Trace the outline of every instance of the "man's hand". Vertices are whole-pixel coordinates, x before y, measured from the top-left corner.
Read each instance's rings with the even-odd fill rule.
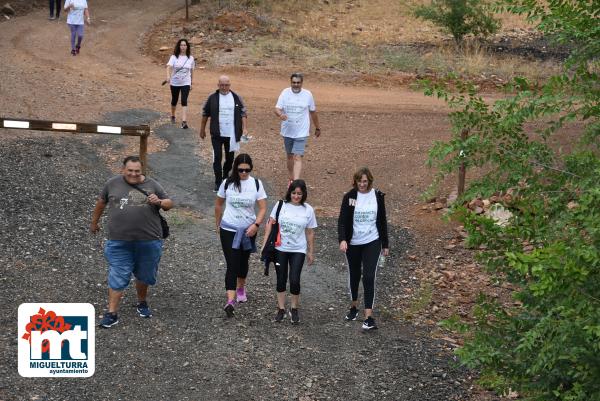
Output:
[[[321,129],[319,128],[315,128],[315,136],[318,137],[321,135]]]
[[[282,121],[286,121],[288,118],[286,114],[282,113],[279,115],[279,119]]]
[[[308,264],[309,266],[313,264],[314,260],[314,256],[312,252],[308,253],[307,256]]]
[[[160,206],[161,200],[156,194],[150,194],[147,198],[147,199],[150,204]]]

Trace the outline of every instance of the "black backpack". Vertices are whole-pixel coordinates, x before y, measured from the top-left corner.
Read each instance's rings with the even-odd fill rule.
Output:
[[[268,276],[270,263],[275,264],[277,251],[275,247],[276,242],[279,240],[279,225],[278,220],[280,212],[284,202],[285,201],[279,199],[275,217],[275,222],[272,226],[269,236],[266,241],[261,253],[261,259],[265,264],[264,275]]]

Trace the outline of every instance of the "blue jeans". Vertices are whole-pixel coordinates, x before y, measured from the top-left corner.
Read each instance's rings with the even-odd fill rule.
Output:
[[[162,240],[137,240],[133,241],[117,240],[108,240],[105,244],[105,248],[104,253],[109,265],[108,284],[111,289],[118,291],[122,291],[128,286],[132,273],[138,281],[142,282],[148,285],[155,285],[158,267],[162,253]]]

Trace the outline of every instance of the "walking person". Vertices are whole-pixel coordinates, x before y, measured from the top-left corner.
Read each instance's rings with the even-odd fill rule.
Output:
[[[201,126],[199,135],[202,140],[206,137],[206,124],[210,118],[210,133],[213,150],[213,168],[215,179],[214,192],[217,192],[222,181],[228,176],[233,164],[234,152],[239,150],[239,145],[242,135],[247,135],[247,114],[245,105],[240,95],[231,90],[230,78],[224,75],[218,79],[218,89],[208,97],[203,107]],[[225,161],[222,165],[223,150],[225,154]]]
[[[66,0],[64,6],[64,10],[68,12],[67,23],[70,29],[71,47],[71,53],[74,57],[80,53],[81,46],[84,35],[84,25],[85,21],[89,25],[91,21],[87,1],[85,0]]]
[[[263,249],[272,229],[272,225],[277,220],[280,232],[280,244],[275,246],[277,253],[275,265],[277,277],[277,300],[278,308],[274,321],[281,322],[285,316],[286,286],[289,278],[289,285],[291,297],[290,318],[292,324],[300,323],[299,311],[300,279],[305,258],[310,266],[314,261],[314,229],[317,225],[314,209],[306,202],[307,194],[306,184],[303,180],[294,180],[289,186],[284,201],[279,201],[272,210],[268,223],[265,227]]]
[[[349,320],[356,320],[358,316],[358,292],[361,274],[364,292],[364,320],[362,328],[366,330],[370,330],[378,328],[372,316],[375,293],[375,282],[378,263],[380,255],[389,256],[389,248],[386,213],[383,192],[373,188],[373,175],[367,167],[360,167],[353,176],[353,189],[344,195],[338,220],[338,237],[340,250],[346,254],[348,264],[349,280],[349,288],[351,296],[351,307],[344,319]]]
[[[319,137],[321,133],[319,121],[313,96],[311,92],[302,88],[303,82],[303,75],[299,73],[293,73],[290,78],[291,83],[291,87],[283,90],[278,99],[274,112],[281,121],[281,134],[284,140],[284,146],[287,156],[287,166],[289,182],[300,178],[302,167],[302,159],[304,154],[306,143],[310,133],[310,122],[311,118],[315,129],[315,136]]]
[[[61,0],[49,0],[49,20],[59,19],[60,15],[61,5]]]
[[[104,185],[93,212],[90,230],[95,235],[99,230],[99,220],[105,208],[108,208],[108,239],[105,243],[104,253],[109,265],[108,280],[108,310],[100,322],[101,327],[108,328],[118,323],[118,311],[123,292],[128,287],[132,273],[136,279],[135,283],[138,301],[137,312],[141,317],[150,318],[152,314],[147,302],[148,287],[155,284],[159,263],[162,253],[163,235],[159,211],[172,209],[173,203],[159,183],[142,174],[142,162],[138,156],[129,156],[124,159],[121,174],[113,177]]]
[[[167,64],[167,78],[166,82],[169,82],[171,93],[171,122],[175,123],[176,119],[175,114],[180,93],[181,95],[182,117],[181,129],[188,129],[187,118],[187,107],[189,94],[192,90],[193,76],[193,71],[195,67],[195,63],[194,58],[191,54],[191,48],[187,39],[180,39],[176,44],[173,52]]]
[[[232,173],[226,180],[222,182],[218,190],[215,205],[215,214],[216,230],[219,235],[226,263],[225,285],[227,298],[227,302],[224,308],[227,317],[234,317],[235,302],[242,303],[247,302],[246,279],[248,272],[250,254],[256,252],[255,240],[258,230],[264,219],[267,208],[266,195],[262,181],[249,175],[253,168],[252,160],[248,154],[240,153],[234,160]],[[257,204],[259,209],[256,215],[255,210]]]

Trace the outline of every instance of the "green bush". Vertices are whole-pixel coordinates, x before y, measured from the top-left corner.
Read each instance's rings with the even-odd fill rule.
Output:
[[[461,43],[465,35],[471,34],[477,37],[486,37],[496,32],[499,27],[499,22],[487,8],[485,3],[481,0],[432,0],[431,5],[423,5],[416,8],[414,12],[416,17],[429,21],[442,28],[452,35],[457,44]]]
[[[600,401],[600,83],[597,58],[600,53],[600,3],[586,0],[538,2],[530,0],[505,0],[505,10],[527,15],[543,33],[573,47],[563,73],[543,83],[532,83],[521,78],[515,79],[510,88],[514,95],[491,104],[478,95],[472,86],[458,82],[459,92],[452,94],[443,86],[430,85],[426,93],[444,98],[454,110],[450,114],[454,138],[448,142],[438,142],[430,151],[430,164],[437,168],[441,178],[456,171],[462,161],[471,167],[482,167],[483,176],[470,184],[462,200],[510,193],[511,197],[502,196],[513,216],[507,226],[499,226],[486,217],[474,214],[457,202],[453,214],[469,232],[468,244],[473,246],[486,245],[478,257],[497,281],[509,282],[514,289],[512,302],[504,303],[482,295],[474,312],[474,323],[449,322],[467,334],[465,345],[457,352],[463,364],[481,371],[481,382],[501,393],[516,390],[525,400],[546,401]],[[568,150],[551,147],[551,137],[560,130],[570,138]],[[460,132],[465,128],[469,130],[468,140],[461,140]],[[577,136],[572,129],[571,122],[577,122]],[[524,127],[539,127],[532,133]]]

